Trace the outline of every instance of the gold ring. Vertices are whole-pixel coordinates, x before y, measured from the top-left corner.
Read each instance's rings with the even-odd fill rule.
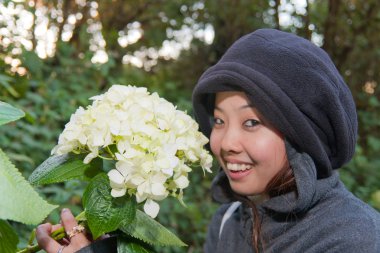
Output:
[[[76,225],[78,226],[74,226],[72,230],[67,232],[67,234],[70,240],[73,236],[74,236],[85,231],[85,227],[81,225]]]

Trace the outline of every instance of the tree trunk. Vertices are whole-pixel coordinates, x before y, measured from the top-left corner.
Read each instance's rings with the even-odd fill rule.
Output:
[[[279,29],[280,31],[280,25],[279,12],[280,4],[280,0],[275,0],[275,21],[276,29]]]
[[[341,0],[328,0],[328,12],[326,20],[324,26],[324,35],[323,33],[324,40],[323,49],[327,51],[328,53],[333,54],[335,47],[335,43],[334,43],[336,32],[336,25],[337,21],[336,18],[338,17],[339,7],[341,3]]]

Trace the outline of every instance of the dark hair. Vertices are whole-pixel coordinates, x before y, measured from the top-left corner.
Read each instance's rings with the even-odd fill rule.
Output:
[[[296,184],[292,168],[287,160],[285,165],[268,183],[263,193],[262,194],[266,195],[271,198],[277,196],[293,191],[297,191]],[[261,224],[262,220],[261,219],[255,202],[248,198],[248,197],[235,194],[235,196],[238,200],[242,202],[251,208],[253,217],[252,242],[255,252],[260,252],[260,245],[262,245],[261,234]]]

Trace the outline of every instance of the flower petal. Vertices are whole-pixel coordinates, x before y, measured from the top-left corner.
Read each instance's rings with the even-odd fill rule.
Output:
[[[83,163],[87,164],[91,162],[91,160],[97,157],[99,155],[96,153],[90,152],[92,153],[90,153],[84,158]]]
[[[110,180],[111,187],[114,188],[124,188],[124,184],[125,180],[124,176],[118,171],[115,169],[111,169],[107,174]]]
[[[126,193],[126,188],[122,189],[112,189],[111,192],[111,196],[116,198],[117,197],[121,197],[125,195]]]
[[[166,190],[165,186],[159,183],[154,183],[151,185],[151,189],[152,195],[159,196],[167,195],[166,194]]]
[[[159,204],[154,201],[150,199],[147,199],[144,205],[144,212],[153,218],[154,218],[158,215],[159,209],[160,209]]]
[[[183,189],[187,187],[189,185],[189,181],[187,177],[182,175],[183,176],[181,176],[173,181],[176,183],[176,184],[178,188]]]

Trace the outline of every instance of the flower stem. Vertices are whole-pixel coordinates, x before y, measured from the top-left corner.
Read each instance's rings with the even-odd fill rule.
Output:
[[[39,251],[40,249],[39,245],[38,244],[36,245],[29,245],[25,248],[17,252],[18,253],[34,253]]]
[[[109,154],[110,154],[113,159],[115,159],[116,158],[112,151],[110,150],[109,146],[106,146],[106,149]]]
[[[104,156],[99,155],[97,156],[105,160],[115,160],[112,158],[104,157]]]
[[[32,245],[35,238],[35,233],[36,229],[32,229],[34,230],[32,231],[28,242],[28,245]]]

